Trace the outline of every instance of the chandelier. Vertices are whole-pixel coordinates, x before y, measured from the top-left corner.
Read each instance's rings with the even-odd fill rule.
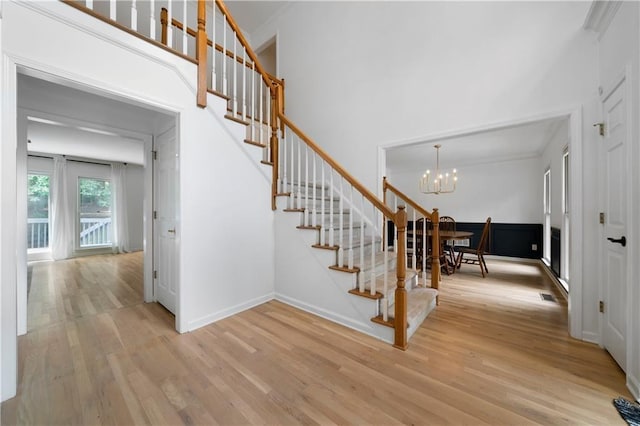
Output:
[[[457,177],[457,173],[456,169],[452,169],[452,175],[448,172],[442,173],[439,164],[439,150],[441,146],[440,144],[433,145],[436,150],[436,167],[435,172],[432,176],[430,170],[426,170],[419,183],[421,193],[432,194],[450,193],[454,191],[456,187]]]

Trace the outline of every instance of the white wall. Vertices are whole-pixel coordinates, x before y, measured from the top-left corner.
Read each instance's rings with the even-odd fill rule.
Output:
[[[44,71],[76,83],[88,85],[114,96],[129,99],[175,114],[178,120],[180,184],[180,250],[179,261],[180,281],[176,324],[179,331],[186,331],[272,298],[274,290],[273,218],[270,202],[270,182],[261,168],[250,160],[241,142],[236,141],[227,124],[209,109],[198,109],[195,100],[196,65],[178,57],[98,21],[60,2],[2,2],[1,39],[4,65],[2,84],[2,133],[0,202],[8,206],[15,200],[16,158],[15,114],[16,68],[22,66]],[[3,208],[0,216],[2,299],[2,400],[11,397],[16,392],[15,249],[16,212]],[[132,70],[141,78],[133,78]]]
[[[460,222],[484,222],[490,216],[494,223],[542,223],[542,196],[541,187],[542,179],[539,175],[539,157],[533,158],[465,166],[455,192],[449,194],[429,195],[420,193],[417,180],[424,170],[389,171],[387,177],[394,186],[402,188],[405,193],[428,210],[438,207],[440,216],[446,215],[451,216]]]
[[[126,187],[127,209],[128,214],[127,218],[129,233],[130,251],[139,251],[143,250],[144,202],[145,195],[144,180],[144,167],[128,164],[126,172]]]
[[[568,121],[563,121],[562,124],[552,136],[545,147],[541,156],[536,176],[540,190],[541,195],[543,192],[543,176],[546,171],[550,169],[551,173],[551,227],[562,228],[563,215],[562,212],[562,190],[563,168],[562,158],[565,147],[567,147],[569,141],[568,126]],[[538,206],[541,213],[542,211],[542,197]]]
[[[596,94],[595,50],[592,39],[580,29],[589,4],[578,2],[408,2],[400,4],[389,2],[296,2],[278,19],[271,21],[250,38],[259,46],[278,32],[279,75],[286,79],[287,112],[298,125],[373,191],[381,186],[376,174],[376,146],[404,140],[413,140],[442,132],[478,127],[495,122],[503,122],[574,106]]]

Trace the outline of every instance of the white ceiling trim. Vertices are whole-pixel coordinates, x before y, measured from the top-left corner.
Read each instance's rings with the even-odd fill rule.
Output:
[[[622,4],[622,1],[614,0],[609,1],[597,0],[593,1],[584,22],[583,27],[585,29],[596,33],[599,40],[608,28],[616,13]]]
[[[555,110],[546,113],[538,114],[517,119],[487,123],[482,125],[471,127],[434,133],[430,135],[411,138],[380,144],[379,147],[383,149],[387,149],[405,147],[427,143],[432,143],[448,139],[474,135],[491,131],[501,130],[534,123],[540,121],[557,118],[569,118],[572,112],[581,107],[581,104],[576,106]]]

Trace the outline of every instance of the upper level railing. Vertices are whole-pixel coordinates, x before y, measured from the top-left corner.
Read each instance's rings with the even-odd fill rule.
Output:
[[[202,107],[206,106],[207,91],[228,99],[227,117],[248,126],[246,142],[264,147],[264,162],[272,165],[272,208],[276,209],[276,196],[288,195],[292,207],[304,212],[304,226],[320,228],[320,246],[336,247],[339,251],[339,267],[354,269],[356,264],[363,265],[369,260],[373,264],[386,221],[391,220],[395,224],[397,242],[394,249],[397,253],[394,325],[394,347],[407,348],[407,292],[405,288],[406,264],[406,237],[407,213],[404,206],[390,208],[360,183],[289,120],[284,114],[284,81],[273,77],[266,72],[222,0],[207,1],[203,0],[192,1],[180,0],[118,2],[114,0],[103,2],[62,0],[66,3],[197,64],[197,104]],[[343,209],[349,209],[349,224],[336,226],[335,220],[344,221]],[[337,215],[329,208],[329,215],[323,207],[328,198],[329,206],[337,206]],[[376,292],[376,278],[372,275],[370,292]],[[437,288],[438,274],[432,274],[432,287]],[[321,207],[317,208],[316,191],[321,191],[320,201]],[[386,248],[382,253],[386,260],[389,254]],[[360,220],[360,226],[355,226],[353,220]],[[280,153],[280,138],[284,147]],[[425,210],[423,216],[432,217]],[[365,251],[367,244],[372,250]],[[382,286],[387,286],[386,278]]]

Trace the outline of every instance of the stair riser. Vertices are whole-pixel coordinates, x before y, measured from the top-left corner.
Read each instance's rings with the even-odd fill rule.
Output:
[[[322,200],[318,199],[312,200],[311,198],[307,203],[304,199],[300,200],[295,196],[292,201],[295,208],[303,208],[307,209],[311,211],[314,210],[319,211],[324,208],[325,213],[329,213],[331,208],[330,202],[333,206],[334,213],[340,210],[340,201],[335,199],[331,201],[327,199],[324,200],[324,207]]]

